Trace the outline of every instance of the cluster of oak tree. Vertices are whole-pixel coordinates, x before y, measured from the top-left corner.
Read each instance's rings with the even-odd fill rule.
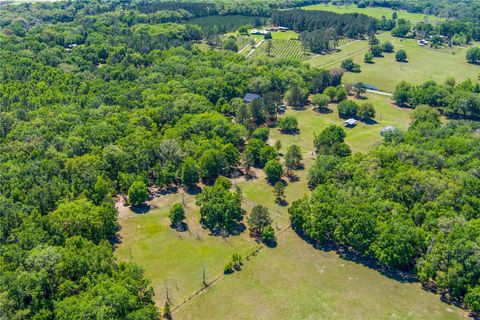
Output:
[[[432,80],[419,85],[413,85],[405,81],[399,82],[396,87],[393,98],[398,105],[403,106],[414,107],[420,105],[428,105],[436,109],[446,116],[452,118],[478,118],[480,115],[480,87],[478,83],[474,83],[470,80],[465,81],[457,84],[453,78],[449,78],[443,84],[439,84]]]

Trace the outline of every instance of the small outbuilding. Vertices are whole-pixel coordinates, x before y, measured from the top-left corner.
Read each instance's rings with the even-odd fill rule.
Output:
[[[252,93],[246,93],[243,99],[244,99],[244,102],[249,103],[250,103],[254,100],[260,98],[260,95]]]
[[[352,127],[356,125],[357,122],[358,121],[352,118],[348,119],[344,122],[345,127]]]

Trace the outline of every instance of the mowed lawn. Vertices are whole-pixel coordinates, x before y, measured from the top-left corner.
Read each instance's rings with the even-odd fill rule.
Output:
[[[203,286],[203,270],[206,269],[206,280],[209,282],[223,273],[224,266],[230,260],[233,253],[239,253],[244,257],[260,246],[249,235],[248,230],[239,235],[231,236],[227,238],[211,235],[207,229],[203,229],[199,222],[200,217],[199,209],[195,204],[195,196],[181,191],[164,195],[147,202],[152,208],[148,213],[136,213],[123,205],[119,205],[119,221],[121,226],[120,237],[121,241],[115,252],[116,256],[121,260],[136,262],[144,268],[146,277],[150,280],[155,292],[154,299],[158,306],[162,306],[167,297],[166,293],[168,288],[170,302],[175,306]],[[243,220],[246,225],[246,218],[255,204],[263,204],[271,210],[274,227],[278,233],[290,225],[286,206],[280,206],[275,203],[273,188],[266,180],[263,171],[255,169],[252,173],[252,178],[248,180],[242,177],[231,180],[235,185],[240,187],[244,198],[242,206],[247,214]],[[185,207],[189,231],[178,232],[169,226],[168,210],[176,203],[186,203]],[[295,200],[300,195],[308,191],[305,179],[305,170],[298,171],[299,180],[295,182],[286,181],[287,185],[286,196],[288,202]]]
[[[328,11],[337,13],[341,14],[350,13],[359,13],[363,14],[379,19],[384,16],[389,20],[392,16],[393,10],[389,8],[373,7],[359,8],[355,5],[345,5],[337,6],[330,4],[317,4],[303,7],[302,9],[309,10],[317,10]],[[431,23],[437,21],[441,20],[441,18],[434,16],[417,13],[410,13],[404,10],[399,10],[395,12],[397,12],[398,18],[402,18],[410,21],[414,23],[422,21],[427,21]]]
[[[146,277],[150,281],[155,293],[155,300],[160,307],[166,301],[166,285],[168,288],[170,301],[174,305],[178,304],[195,291],[202,287],[204,267],[207,281],[222,273],[224,265],[228,262],[235,251],[243,255],[254,249],[257,245],[253,240],[249,238],[247,233],[237,236],[226,238],[211,236],[208,231],[202,228],[199,223],[199,210],[194,204],[194,196],[185,195],[187,222],[191,230],[184,232],[178,232],[171,228],[168,216],[168,211],[174,203],[182,202],[182,196],[179,192],[153,199],[149,204],[159,207],[143,214],[137,214],[125,207],[120,209],[119,221],[122,227],[120,232],[121,242],[115,252],[119,259],[128,261],[132,260],[144,268]]]
[[[242,271],[226,277],[211,287],[205,292],[177,310],[173,315],[173,319],[356,319],[463,319],[467,317],[464,311],[453,306],[440,302],[439,297],[422,290],[420,284],[397,281],[382,275],[377,271],[360,264],[342,259],[334,252],[315,249],[296,235],[292,230],[281,235],[276,248],[263,250],[244,265]]]
[[[379,133],[384,126],[392,125],[400,129],[407,129],[410,122],[410,117],[411,109],[399,108],[392,103],[390,97],[372,93],[366,93],[364,100],[356,100],[359,104],[367,102],[371,102],[375,106],[376,112],[376,121],[370,124],[358,122],[356,126],[352,128],[344,128],[347,134],[346,141],[350,146],[354,152],[366,152],[383,140]],[[298,135],[283,135],[276,129],[271,130],[271,137],[274,139],[280,139],[285,146],[293,144],[297,144],[307,153],[311,153],[313,149],[313,138],[315,134],[319,134],[326,126],[333,124],[343,126],[344,119],[339,118],[336,104],[330,104],[331,113],[319,113],[310,108],[299,111],[289,109],[285,114],[295,116],[299,123],[299,127],[300,131]]]
[[[318,54],[311,58],[305,61],[313,67],[317,67],[331,69],[331,68],[339,66],[342,60],[353,57],[356,55],[367,52],[369,48],[368,41],[364,40],[359,40],[348,43],[342,46],[334,52],[322,55],[323,54]]]
[[[458,82],[470,79],[477,81],[480,70],[480,66],[476,65],[468,64],[465,57],[468,47],[459,47],[435,49],[424,47],[419,47],[414,39],[402,39],[391,37],[388,33],[384,33],[378,36],[380,42],[389,41],[395,45],[395,50],[404,49],[407,53],[408,59],[408,63],[400,63],[395,60],[395,53],[385,53],[383,58],[375,58],[373,64],[367,64],[363,62],[364,55],[364,51],[352,57],[355,62],[361,65],[361,73],[346,73],[344,77],[344,82],[363,82],[372,84],[376,86],[380,89],[389,92],[393,92],[396,85],[399,81],[404,80],[417,84],[430,80],[442,82],[449,77],[453,77]],[[334,66],[340,66],[340,61]]]

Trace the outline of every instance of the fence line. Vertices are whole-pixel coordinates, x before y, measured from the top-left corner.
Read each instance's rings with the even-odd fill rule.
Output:
[[[202,287],[190,295],[177,305],[171,308],[171,312],[172,314],[180,308],[190,301],[195,297],[199,295],[213,285],[222,279],[226,277],[224,273],[220,273]],[[266,247],[266,245],[265,244],[261,244],[258,246],[253,250],[250,253],[249,252],[245,258],[248,262],[250,259],[250,257],[256,256],[262,249]],[[291,225],[289,225],[277,233],[277,239],[288,230],[291,229]]]

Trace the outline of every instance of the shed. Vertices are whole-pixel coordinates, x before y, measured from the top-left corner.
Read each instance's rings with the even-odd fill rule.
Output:
[[[348,119],[344,122],[344,123],[346,127],[352,127],[356,125],[357,120],[356,120],[352,118]]]
[[[252,93],[246,93],[243,99],[244,99],[244,102],[249,103],[250,103],[254,100],[260,98],[260,95]]]

